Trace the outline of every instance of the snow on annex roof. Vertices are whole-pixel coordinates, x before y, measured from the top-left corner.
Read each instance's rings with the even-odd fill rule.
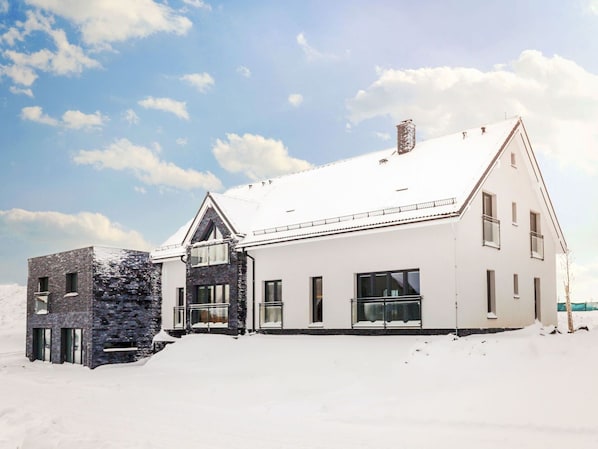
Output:
[[[419,142],[411,152],[398,155],[395,147],[316,167],[303,171],[232,188],[221,194],[209,194],[241,237],[238,247],[246,247],[301,238],[403,223],[455,215],[463,205],[503,145],[520,122],[519,118],[514,118],[484,126],[485,132],[479,127],[466,130],[466,137],[460,132],[441,137]],[[177,253],[176,243],[181,246],[184,227],[156,251],[167,250],[166,243]]]

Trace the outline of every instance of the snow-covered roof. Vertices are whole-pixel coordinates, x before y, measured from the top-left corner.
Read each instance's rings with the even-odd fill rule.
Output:
[[[367,228],[417,221],[454,215],[460,211],[495,158],[520,122],[518,117],[495,123],[478,127],[454,134],[419,142],[411,152],[399,155],[394,147],[321,166],[305,171],[264,180],[232,188],[221,194],[208,194],[235,229],[241,247]]]

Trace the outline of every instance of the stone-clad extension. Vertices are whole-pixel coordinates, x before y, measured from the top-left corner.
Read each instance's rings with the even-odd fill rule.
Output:
[[[27,328],[26,355],[31,360],[44,360],[56,363],[79,363],[92,368],[103,364],[129,362],[152,355],[152,337],[160,331],[160,279],[159,272],[149,259],[149,254],[145,252],[97,247],[88,247],[29,259],[29,269],[27,303]]]

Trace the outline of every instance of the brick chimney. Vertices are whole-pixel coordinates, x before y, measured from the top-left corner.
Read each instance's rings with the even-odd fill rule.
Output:
[[[415,125],[411,119],[409,119],[401,122],[397,127],[397,150],[398,154],[403,154],[411,151],[415,147],[416,141],[416,129]]]

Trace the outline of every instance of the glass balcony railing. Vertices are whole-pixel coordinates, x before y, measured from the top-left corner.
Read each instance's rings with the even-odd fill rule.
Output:
[[[409,295],[411,296],[389,297],[361,298],[355,298],[351,300],[352,310],[352,327],[358,326],[393,327],[421,327],[421,305],[422,297],[418,295]]]
[[[283,303],[279,301],[273,301],[269,302],[263,302],[259,304],[260,327],[281,328],[283,327]]]
[[[487,246],[491,246],[496,248],[500,248],[500,221],[493,217],[486,215],[482,215],[483,231],[483,245]]]
[[[543,235],[535,232],[530,232],[530,243],[531,257],[544,260],[544,244]]]
[[[190,324],[191,327],[208,327],[212,326],[225,327],[228,325],[228,319],[229,303],[206,303],[204,304],[191,304],[188,309]]]

